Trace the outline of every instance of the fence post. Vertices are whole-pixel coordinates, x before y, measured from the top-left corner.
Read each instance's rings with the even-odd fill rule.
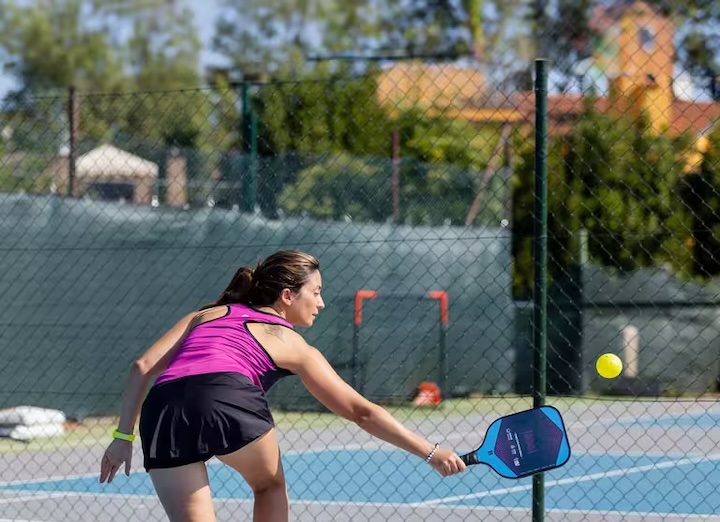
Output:
[[[547,311],[547,235],[548,231],[547,214],[547,154],[548,150],[547,77],[547,60],[539,59],[536,61],[535,84],[535,166],[534,189],[534,210],[533,214],[534,228],[534,284],[533,299],[534,305],[533,324],[534,328],[533,401],[534,407],[544,406],[546,389]],[[533,476],[533,495],[532,518],[533,522],[542,522],[544,518],[544,472]]]
[[[396,129],[391,132],[391,146],[392,168],[391,181],[392,179],[392,203],[393,223],[399,224],[400,220],[400,140],[399,131]]]
[[[354,310],[353,350],[351,364],[351,385],[356,391],[360,391],[362,386],[359,380],[360,367],[359,356],[359,335],[362,322],[362,302],[366,299],[375,299],[377,296],[377,292],[372,290],[359,290],[355,293]]]
[[[67,197],[73,197],[75,188],[76,170],[76,166],[78,154],[79,128],[79,105],[78,101],[77,90],[74,86],[70,86],[69,90],[68,109],[69,139],[68,164],[68,178]]]
[[[447,385],[448,368],[447,359],[446,335],[448,324],[448,294],[444,291],[431,291],[428,295],[431,299],[439,300],[440,314],[440,326],[438,346],[439,353],[438,370],[439,374],[438,381],[438,385],[443,394],[443,398],[446,398],[450,395],[446,389]]]
[[[242,112],[242,150],[244,158],[243,162],[246,166],[243,178],[242,191],[242,196],[240,204],[243,211],[251,213],[255,211],[257,196],[258,173],[257,164],[257,116],[252,109],[250,98],[250,84],[246,79],[241,86]]]

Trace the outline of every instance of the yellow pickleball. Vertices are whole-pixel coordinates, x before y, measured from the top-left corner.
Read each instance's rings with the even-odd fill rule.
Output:
[[[622,361],[617,355],[610,353],[605,353],[598,358],[596,362],[596,369],[599,375],[607,379],[611,379],[619,376],[622,370]]]

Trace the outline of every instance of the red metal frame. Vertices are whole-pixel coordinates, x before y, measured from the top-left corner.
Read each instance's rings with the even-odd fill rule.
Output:
[[[448,305],[448,295],[446,291],[431,291],[427,294],[431,299],[435,299],[439,301],[440,307],[440,321],[443,326],[447,326],[449,320]]]
[[[368,299],[375,299],[377,296],[377,292],[372,290],[358,290],[355,295],[354,323],[358,327],[362,322],[362,304],[363,300]]]

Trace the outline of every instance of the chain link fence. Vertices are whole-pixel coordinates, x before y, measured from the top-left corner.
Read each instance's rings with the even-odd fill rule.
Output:
[[[103,486],[97,483],[98,462],[115,424],[127,369],[149,344],[185,313],[215,299],[236,269],[281,248],[300,248],[321,259],[326,307],[313,328],[303,332],[351,385],[429,438],[464,453],[479,445],[489,424],[502,415],[532,407],[539,394],[563,413],[573,453],[568,465],[542,475],[544,494],[532,480],[508,481],[483,468],[441,481],[428,467],[330,414],[292,377],[281,382],[269,394],[279,429],[294,520],[529,520],[633,520],[714,519],[720,511],[718,491],[720,300],[716,278],[720,270],[720,105],[713,98],[680,95],[667,50],[652,39],[663,35],[645,11],[640,20],[622,18],[627,39],[602,90],[582,82],[578,89],[550,90],[547,105],[547,331],[533,319],[537,303],[533,255],[536,232],[536,92],[495,88],[476,70],[434,63],[398,63],[361,76],[241,83],[188,91],[98,94],[75,92],[7,101],[0,117],[0,293],[4,301],[0,339],[0,521],[165,519],[137,454],[134,473]],[[213,460],[209,469],[219,521],[250,517],[252,494],[243,482]],[[597,356],[610,352],[623,359],[623,372],[615,379],[603,379],[594,371]],[[538,390],[533,370],[539,329],[547,341],[546,390]],[[438,385],[443,401],[429,405],[421,392]]]

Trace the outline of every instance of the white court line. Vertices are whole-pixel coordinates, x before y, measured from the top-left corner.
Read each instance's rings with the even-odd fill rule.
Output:
[[[44,500],[49,499],[55,497],[64,497],[67,495],[64,493],[57,493],[39,492],[35,494],[31,493],[23,492],[23,496],[14,497],[0,498],[0,504],[8,504],[18,502],[22,502],[36,500]]]
[[[98,472],[81,474],[51,476],[28,479],[21,479],[9,481],[0,481],[0,488],[5,487],[28,485],[46,482],[54,482],[66,480],[75,480],[100,476]],[[342,451],[357,451],[365,449],[383,450],[384,444],[357,444],[342,446],[331,446],[319,448],[309,448],[305,450],[295,450],[283,452],[283,456],[293,456],[318,453],[329,451],[337,452]],[[647,457],[655,458],[662,457],[678,457],[680,463],[685,454],[634,452],[622,452],[615,454],[608,451],[594,451],[572,451],[573,456],[587,455],[592,456],[614,456]],[[715,455],[688,457],[694,462],[699,462],[705,459],[715,460]],[[450,439],[464,439],[466,435],[461,433],[446,437]],[[207,464],[215,466],[223,464],[214,457]],[[145,472],[142,468],[133,470],[130,474]]]
[[[0,522],[53,522],[50,520],[41,520],[43,521],[37,520],[32,520],[14,519],[0,519]]]
[[[575,477],[571,477],[545,482],[545,488],[561,485],[571,484],[646,472],[656,470],[681,466],[700,462],[720,460],[720,454],[715,454],[704,457],[688,458],[677,460],[660,462],[660,463],[614,470],[610,471]],[[527,485],[484,491],[477,493],[448,497],[408,504],[415,506],[426,506],[471,499],[475,499],[524,491],[532,489],[532,484]]]
[[[22,485],[28,485],[37,483],[58,481],[67,480],[74,480],[91,477],[92,476],[99,476],[99,472],[97,473],[93,473],[69,475],[54,476],[28,479],[25,480],[21,479],[10,481],[0,482],[0,487],[4,487]]]
[[[572,451],[572,455],[609,456],[646,457],[657,458],[667,457],[674,458],[684,458],[689,452],[678,453],[657,451],[651,452],[639,450],[633,451],[619,451],[615,452],[608,450],[587,450],[582,452]],[[478,439],[479,430],[467,432],[456,432],[444,436],[445,440],[449,442],[454,441],[461,441],[465,442],[474,438]],[[574,421],[576,422],[565,423],[566,430],[570,439],[572,439],[572,428],[577,427],[585,427],[597,421]],[[620,419],[607,417],[607,423],[618,421]],[[476,446],[472,448],[466,448],[467,452],[477,448]],[[633,419],[641,419],[637,417],[628,418],[628,420]],[[720,414],[720,409],[716,413]]]
[[[445,506],[441,504],[462,500],[488,497],[529,490],[532,485],[496,489],[477,493],[411,503],[365,502],[308,500],[291,500],[292,504],[307,505],[346,506],[361,507],[428,507],[453,509],[519,511],[527,511],[520,508],[485,506]],[[546,482],[545,486],[550,487],[615,477],[680,466],[702,462],[720,460],[720,454],[681,459],[587,475],[562,479]],[[127,494],[68,492],[58,492],[54,493],[42,492],[33,493],[23,492],[23,496],[8,498],[0,498],[0,504],[49,499],[55,497],[96,497],[129,499]],[[611,515],[644,516],[657,516],[686,519],[691,516],[706,519],[720,518],[716,515],[678,514],[673,513],[609,511],[548,509],[547,512],[570,513],[598,513]],[[285,454],[296,454],[362,449],[365,445],[354,447],[349,446],[329,447],[299,451],[285,452]],[[35,479],[31,481],[16,481],[7,484],[24,484],[54,480],[69,479],[68,475],[54,479]],[[217,498],[219,502],[238,503],[251,503],[253,499],[235,499]],[[130,494],[133,499],[157,500],[156,495],[140,495]],[[84,475],[75,475],[80,478],[96,476],[96,473]],[[15,522],[52,522],[50,521],[11,521]],[[581,452],[575,452],[576,455],[586,454]]]
[[[720,415],[720,410],[714,409],[707,410],[688,411],[676,414],[667,413],[659,415],[644,415],[640,416],[626,415],[612,420],[609,416],[607,421],[603,420],[603,424],[608,423],[616,423],[621,424],[636,423],[640,424],[658,422],[662,422],[668,420],[675,420],[679,421],[687,417],[701,417],[705,415],[710,416],[715,416]],[[596,421],[587,420],[589,421],[578,421],[578,424],[592,424]]]
[[[689,452],[682,452],[646,451],[641,450],[629,451],[618,451],[606,450],[596,450],[572,451],[572,456],[579,455],[584,455],[600,457],[601,456],[608,456],[615,457],[624,456],[636,458],[644,457],[657,458],[675,458],[679,459],[687,457]],[[477,432],[458,432],[445,436],[446,441],[467,441],[472,437],[477,435]],[[469,446],[466,450],[470,451]],[[570,430],[568,430],[570,435]]]
[[[442,510],[454,512],[460,511],[477,512],[499,512],[528,513],[532,508],[497,506],[429,505],[425,506],[408,503],[338,501],[322,500],[301,500],[290,498],[290,505],[343,507],[362,508],[392,508],[396,509],[409,508],[431,508],[435,512]],[[709,520],[720,521],[720,515],[710,514],[649,512],[598,510],[566,509],[548,508],[544,511],[549,514],[577,514],[581,515],[596,514],[607,516],[613,515],[626,517],[633,516],[652,519],[657,518],[664,520],[672,519],[685,520]],[[129,496],[120,494],[105,494],[79,493],[61,494],[65,497],[75,497],[79,498],[88,497],[94,499],[100,496],[104,498],[114,498],[127,501]],[[251,504],[253,499],[224,498],[213,499],[219,504]],[[155,495],[132,495],[132,499],[160,502]],[[51,521],[40,521],[6,520],[0,519],[0,522],[53,522]]]
[[[698,410],[682,412],[677,414],[666,413],[659,415],[653,415],[649,414],[637,416],[638,415],[624,414],[620,416],[602,415],[593,419],[581,420],[577,420],[570,422],[564,422],[568,431],[573,427],[587,427],[595,425],[604,426],[610,424],[645,423],[653,421],[663,421],[669,419],[680,419],[684,417],[702,417],[703,415],[714,416],[720,415],[720,409],[714,408],[706,410]]]
[[[28,479],[21,479],[9,481],[0,481],[0,488],[4,487],[22,485],[27,485],[46,482],[51,482],[67,480],[75,480],[93,477],[99,477],[99,471],[91,473],[67,475],[50,476]],[[282,456],[295,456],[305,454],[321,453],[326,451],[337,452],[345,450],[350,451],[355,451],[363,449],[378,449],[370,444],[365,445],[353,444],[354,445],[336,446],[327,446],[320,448],[309,448],[305,450],[297,450],[283,451]],[[207,464],[218,465],[222,463],[214,457]],[[131,474],[135,473],[144,472],[144,468],[140,467],[131,472]],[[124,476],[124,471],[118,473],[118,475],[123,474]]]
[[[566,430],[569,434],[572,428],[577,427],[586,427],[599,422],[604,423],[618,422],[618,418],[612,417],[605,417],[603,418],[585,421],[564,422]],[[467,432],[454,432],[451,434],[445,435],[445,440],[464,440],[470,437],[476,437],[482,433],[479,429]],[[490,421],[485,429],[490,426]]]

